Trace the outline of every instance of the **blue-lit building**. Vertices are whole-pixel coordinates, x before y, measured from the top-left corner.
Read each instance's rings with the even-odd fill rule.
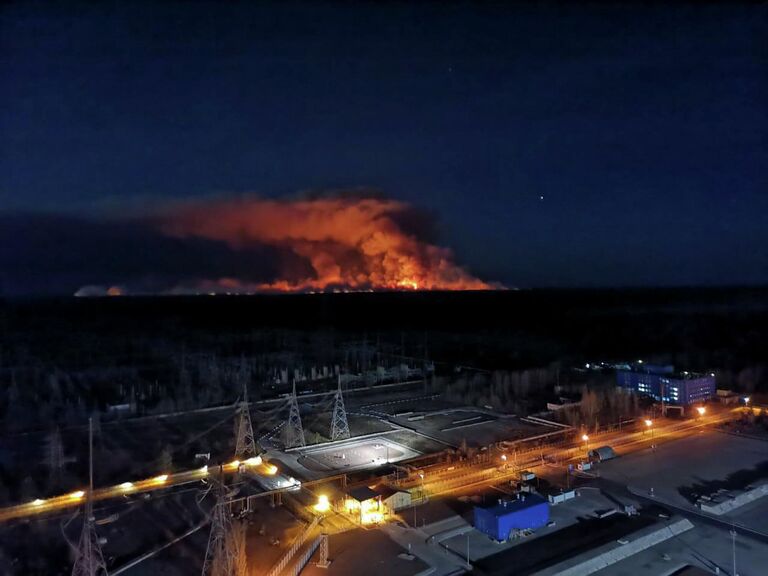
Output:
[[[499,501],[496,505],[485,507],[475,506],[474,511],[474,527],[495,540],[502,541],[508,540],[513,530],[519,530],[536,529],[546,525],[549,520],[549,505],[547,500],[536,493],[520,494],[520,499]]]
[[[636,363],[625,369],[617,370],[617,382],[619,386],[653,398],[671,404],[683,406],[699,403],[716,396],[716,384],[714,374],[703,374],[688,372],[675,372],[674,367]]]

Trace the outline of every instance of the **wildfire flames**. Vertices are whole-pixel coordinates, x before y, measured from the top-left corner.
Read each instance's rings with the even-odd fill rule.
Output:
[[[496,287],[474,277],[454,262],[450,250],[419,239],[417,233],[408,231],[402,223],[414,212],[407,203],[379,198],[352,198],[340,197],[283,201],[252,198],[186,204],[169,212],[161,219],[160,226],[165,234],[178,238],[198,238],[224,242],[235,250],[261,245],[268,245],[287,249],[309,264],[309,274],[286,269],[273,281],[252,286],[233,278],[219,278],[212,282],[213,287],[235,291],[251,291],[404,290],[482,290]]]

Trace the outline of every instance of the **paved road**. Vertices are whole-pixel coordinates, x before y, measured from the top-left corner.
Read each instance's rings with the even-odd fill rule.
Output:
[[[611,445],[619,453],[626,453],[647,447],[652,443],[659,443],[684,437],[693,433],[702,427],[715,425],[734,416],[740,409],[721,411],[692,420],[657,420],[651,429],[636,431],[617,431],[596,435],[587,443],[576,440],[562,445],[544,446],[509,456],[506,468],[499,462],[486,462],[464,467],[447,464],[430,470],[423,480],[417,477],[406,480],[402,486],[411,487],[422,485],[426,493],[432,495],[448,495],[476,489],[481,486],[497,484],[503,481],[517,479],[519,470],[536,468],[543,465],[546,459],[555,460],[561,464],[583,459],[587,448],[602,445]],[[137,481],[128,481],[113,486],[94,489],[93,501],[112,499],[201,481],[214,472],[218,473],[219,467],[202,468],[162,475]],[[68,509],[80,505],[85,497],[84,489],[71,493],[25,503],[0,509],[0,522]],[[292,479],[278,475],[276,467],[262,463],[259,458],[258,463],[247,464],[251,471],[266,476],[277,475],[277,489],[290,488]],[[222,466],[224,474],[234,474],[242,464],[236,461]]]
[[[646,427],[640,430],[626,430],[609,432],[591,436],[587,443],[578,439],[559,445],[537,447],[517,454],[508,454],[505,463],[500,460],[498,455],[494,461],[481,462],[473,465],[449,464],[429,469],[422,478],[415,476],[403,482],[404,487],[422,487],[429,496],[457,494],[506,481],[519,479],[519,471],[541,469],[553,462],[564,468],[569,463],[576,463],[585,459],[587,447],[610,445],[620,455],[648,448],[652,445],[683,438],[695,433],[705,427],[710,427],[733,417],[734,411],[724,410],[700,418],[687,420],[665,419],[655,421],[650,428]]]
[[[591,484],[606,492],[623,496],[636,500],[640,500],[648,504],[654,504],[668,509],[680,515],[696,521],[704,522],[711,525],[728,530],[735,529],[737,533],[747,535],[761,542],[768,544],[768,533],[756,530],[737,522],[721,517],[709,514],[692,507],[679,506],[657,497],[651,497],[640,489],[627,486],[619,482],[600,478]]]
[[[231,475],[243,469],[240,462],[231,462],[222,466],[210,467],[206,466],[201,468],[169,474],[164,474],[151,478],[133,482],[129,481],[112,486],[94,489],[93,498],[95,502],[154,491],[160,489],[165,489],[202,481],[212,475],[222,473],[226,475]],[[81,505],[85,497],[85,490],[79,490],[74,492],[45,499],[39,499],[25,503],[0,509],[0,522],[26,517],[60,511]],[[267,476],[278,476],[276,467],[261,462],[260,458],[249,463],[242,463],[242,466],[250,472]],[[286,476],[282,481],[287,487],[290,480]]]

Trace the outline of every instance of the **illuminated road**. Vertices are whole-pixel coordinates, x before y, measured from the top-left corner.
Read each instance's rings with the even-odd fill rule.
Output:
[[[507,462],[501,462],[499,454],[494,461],[469,466],[449,465],[429,470],[423,478],[411,478],[403,483],[404,487],[422,487],[428,497],[451,495],[474,491],[481,487],[496,485],[506,481],[519,480],[520,471],[554,466],[563,468],[567,464],[586,460],[587,445],[591,449],[609,444],[618,454],[625,454],[677,439],[681,439],[730,419],[742,409],[720,411],[687,420],[658,420],[640,430],[608,432],[590,436],[588,441],[575,440],[564,445],[536,447],[527,451],[507,455]]]
[[[472,465],[448,464],[428,471],[423,479],[417,477],[404,480],[401,487],[422,487],[427,495],[436,496],[454,494],[519,478],[519,470],[534,470],[548,461],[561,465],[585,459],[587,442],[576,440],[562,445],[546,445],[508,455],[507,465],[497,460]],[[220,471],[229,475],[244,469],[264,477],[266,484],[274,485],[274,492],[301,485],[293,479],[278,473],[277,468],[257,457],[243,462],[234,461],[219,467],[204,467],[95,489],[93,495],[94,501],[108,500],[201,481]],[[638,431],[617,431],[598,434],[590,437],[587,444],[591,448],[609,444],[620,455],[664,442],[686,437],[706,427],[714,426],[737,415],[743,407],[704,415],[694,419],[678,420],[656,420],[652,426]],[[64,510],[81,505],[85,497],[84,489],[71,493],[25,503],[0,509],[0,522]]]
[[[94,489],[93,500],[98,501],[144,493],[155,490],[179,486],[195,482],[199,482],[213,475],[221,473],[230,475],[235,473],[239,470],[254,472],[260,475],[278,478],[276,466],[263,462],[259,456],[242,462],[234,461],[222,466],[210,467],[206,466],[192,470],[160,475],[152,478],[131,482],[126,482],[113,486]],[[85,500],[85,490],[79,490],[74,492],[45,499],[40,499],[10,507],[0,509],[0,522],[46,513],[55,512],[80,505]],[[281,480],[286,486],[293,480],[286,478]]]

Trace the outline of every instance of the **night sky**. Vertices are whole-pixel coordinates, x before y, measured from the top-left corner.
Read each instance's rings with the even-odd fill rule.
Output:
[[[0,294],[71,293],[81,284],[112,284],[164,274],[163,287],[190,279],[234,277],[250,282],[271,281],[289,257],[292,270],[310,271],[291,247],[225,243],[215,234],[190,238],[190,227],[171,237],[151,222],[191,200],[218,202],[236,198],[289,199],[371,193],[414,207],[427,223],[408,232],[454,251],[456,261],[481,280],[520,287],[768,284],[768,7],[755,4],[580,6],[564,4],[482,5],[475,3],[163,3],[20,3],[0,6]]]

